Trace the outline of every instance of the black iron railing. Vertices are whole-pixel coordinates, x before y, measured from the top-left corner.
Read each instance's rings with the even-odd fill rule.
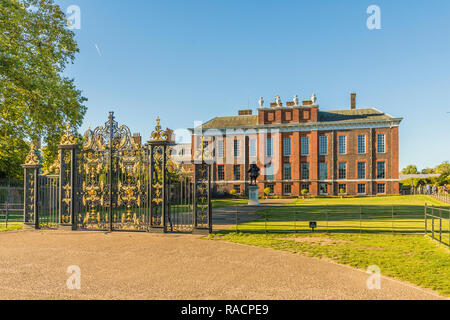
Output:
[[[450,209],[441,207],[429,206],[426,203],[424,210],[425,234],[433,239],[438,241],[450,247]]]
[[[23,203],[11,203],[7,202],[5,203],[1,203],[0,206],[0,227],[4,226],[6,230],[8,227],[14,224],[21,224],[23,221]]]

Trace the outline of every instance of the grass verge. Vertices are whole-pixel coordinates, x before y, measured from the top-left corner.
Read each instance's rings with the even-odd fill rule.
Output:
[[[286,206],[261,213],[263,217],[268,217],[267,222],[262,219],[239,225],[239,234],[229,229],[209,236],[213,240],[221,240],[282,250],[319,258],[329,258],[339,263],[365,270],[372,265],[379,266],[383,275],[412,283],[422,287],[432,289],[446,296],[450,296],[450,250],[444,246],[423,235],[423,206],[426,202],[434,205],[449,206],[425,196],[333,199],[312,199],[300,200]],[[307,221],[323,216],[328,210],[329,224],[328,233],[323,228],[313,234],[308,230]],[[362,207],[365,213],[364,224],[372,226],[361,231],[360,211]],[[298,228],[295,234],[292,229],[292,213],[294,209],[299,220],[295,223]],[[392,214],[392,205],[400,214],[395,216],[394,232],[392,232],[392,215],[387,213],[387,208]],[[262,223],[267,225],[267,236],[261,228]]]
[[[8,227],[7,228],[5,223],[0,223],[0,232],[9,231],[17,230],[21,230],[23,227],[23,223],[8,223]]]
[[[213,208],[219,208],[232,206],[247,205],[248,203],[248,199],[214,199],[213,198],[212,203]]]

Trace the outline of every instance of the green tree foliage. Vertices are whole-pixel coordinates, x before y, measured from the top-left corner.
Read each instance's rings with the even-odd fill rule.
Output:
[[[449,176],[450,174],[450,162],[446,161],[436,167],[435,171],[438,175],[439,174],[446,176]]]
[[[417,174],[419,173],[417,167],[418,166],[412,165],[408,165],[406,168],[402,169],[401,173],[404,174]]]
[[[422,170],[421,173],[424,174],[435,174],[435,169],[433,168],[426,168]]]
[[[60,8],[51,0],[0,0],[0,169],[0,176],[22,176],[20,165],[29,149],[27,141],[37,141],[41,138],[46,146],[45,155],[47,162],[53,162],[57,156],[57,146],[60,138],[64,131],[64,123],[70,123],[74,129],[81,124],[86,108],[83,104],[86,100],[76,88],[73,80],[62,75],[67,63],[73,63],[76,54],[79,50],[75,41],[73,32],[67,29],[67,20]]]

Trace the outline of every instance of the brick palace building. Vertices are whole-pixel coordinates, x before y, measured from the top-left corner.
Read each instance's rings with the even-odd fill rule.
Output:
[[[279,98],[267,108],[262,100],[255,116],[251,110],[240,110],[237,116],[217,117],[192,130],[192,154],[199,150],[203,135],[203,145],[211,151],[214,156],[213,177],[214,192],[225,193],[235,188],[239,193],[247,193],[249,179],[247,171],[251,163],[256,163],[261,170],[261,176],[257,179],[260,195],[264,194],[264,188],[270,188],[273,195],[280,196],[300,196],[303,189],[307,189],[310,195],[379,195],[399,193],[399,125],[402,119],[393,117],[374,108],[356,109],[356,94],[351,94],[349,109],[321,111],[314,95],[312,99],[299,103],[297,96],[284,106]]]

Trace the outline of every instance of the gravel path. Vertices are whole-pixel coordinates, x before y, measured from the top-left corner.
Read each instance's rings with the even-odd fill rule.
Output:
[[[0,233],[0,299],[285,299],[433,299],[440,298],[432,292],[390,279],[382,279],[381,290],[370,290],[366,288],[367,274],[358,270],[317,259],[275,250],[216,241],[208,241],[192,235],[165,235],[117,232],[110,234],[87,232],[49,231],[21,231]],[[81,290],[67,290],[66,285],[67,275],[66,270],[69,265],[78,265],[81,269]]]

